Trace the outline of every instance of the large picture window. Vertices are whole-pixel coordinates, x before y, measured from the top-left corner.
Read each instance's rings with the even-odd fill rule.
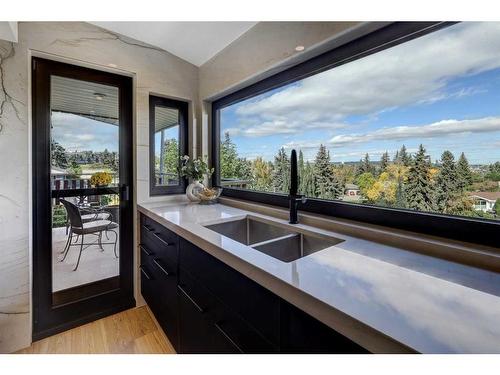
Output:
[[[337,64],[318,73],[280,84],[271,79],[268,90],[260,90],[253,95],[248,90],[239,97],[214,103],[218,142],[216,154],[218,183],[227,190],[235,189],[271,193],[289,193],[289,151],[296,149],[299,156],[299,192],[311,198],[367,206],[445,215],[495,222],[500,219],[500,23],[486,22],[463,22],[438,28],[345,63]]]

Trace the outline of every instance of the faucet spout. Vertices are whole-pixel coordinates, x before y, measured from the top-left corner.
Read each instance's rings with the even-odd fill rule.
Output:
[[[297,194],[298,188],[298,177],[297,156],[296,151],[294,148],[291,152],[290,173],[290,187],[288,199],[289,199],[289,206],[290,210],[289,221],[290,224],[298,224],[298,203],[306,203],[306,198],[302,195]]]

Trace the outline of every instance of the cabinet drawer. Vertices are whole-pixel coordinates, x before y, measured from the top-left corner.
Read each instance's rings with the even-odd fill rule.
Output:
[[[178,243],[178,237],[175,233],[171,231],[161,224],[152,219],[145,215],[142,215],[141,218],[141,227],[142,225],[141,232],[144,228],[145,232],[154,233],[158,234],[161,239],[167,242],[173,242]]]
[[[193,301],[191,297],[180,289],[179,298],[179,351],[184,354],[222,354],[239,353],[238,348],[221,333],[217,329],[211,322],[204,313]]]
[[[213,321],[214,327],[234,345],[240,353],[261,353],[259,354],[278,352],[279,348],[267,340],[258,332],[250,326],[247,322],[243,320],[235,313],[230,309],[221,304],[215,312],[215,318]]]
[[[156,296],[155,288],[155,284],[156,280],[155,280],[152,272],[148,263],[144,263],[146,264],[141,264],[140,268],[141,276],[141,293],[147,303],[150,307],[152,311],[157,309],[158,303]]]
[[[154,258],[146,258],[146,255],[141,262],[140,270],[141,272],[141,293],[153,313],[174,347],[177,351],[178,345],[178,306],[177,283],[177,276],[176,271],[168,272],[168,276],[164,271],[166,267],[159,262]],[[163,269],[159,268],[158,263]]]
[[[289,303],[282,301],[282,351],[286,353],[307,353],[354,354],[364,354],[369,353],[368,351],[354,342]]]
[[[164,258],[164,262],[167,262],[166,258],[170,259],[169,263],[173,263],[173,265],[177,266],[178,258],[178,236],[164,227],[143,215],[141,222],[141,244],[157,257]]]
[[[278,350],[260,334],[220,301],[208,290],[197,282],[186,270],[181,270],[179,277],[179,294],[191,305],[191,309],[195,310],[196,314],[203,318],[204,322],[212,328],[206,328],[206,330],[216,337],[215,342],[223,339],[226,343],[223,348],[231,348],[229,352],[250,353],[264,353],[275,352]],[[181,314],[180,319],[188,319]],[[181,338],[183,335],[181,328]]]
[[[263,335],[272,344],[279,346],[280,334],[280,299],[275,295],[243,275],[182,238],[180,238],[179,247],[179,264],[182,269],[186,270],[214,295],[237,314],[252,327]]]
[[[144,243],[140,245],[141,293],[151,309],[156,318],[176,350],[178,349],[178,309],[177,286],[177,264],[172,261],[169,257],[165,257],[161,251],[153,251]]]
[[[153,258],[150,266],[152,274],[156,281],[155,290],[155,296],[157,308],[154,312],[155,316],[168,337],[173,346],[177,349],[178,337],[178,305],[177,282],[177,278],[176,271],[167,271],[168,275],[166,272],[166,267],[157,260]]]

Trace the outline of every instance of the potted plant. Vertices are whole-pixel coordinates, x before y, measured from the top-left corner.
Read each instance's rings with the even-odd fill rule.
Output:
[[[105,187],[109,185],[112,181],[112,177],[110,173],[106,172],[97,172],[93,174],[92,175],[90,179],[90,183],[92,186],[99,187]]]
[[[186,194],[189,200],[194,201],[199,201],[198,193],[204,189],[204,185],[202,184],[202,180],[206,177],[210,178],[214,171],[214,169],[208,167],[207,158],[200,158],[192,159],[187,155],[183,155],[185,156],[181,156],[180,175],[189,179],[191,183],[188,186],[186,190]]]

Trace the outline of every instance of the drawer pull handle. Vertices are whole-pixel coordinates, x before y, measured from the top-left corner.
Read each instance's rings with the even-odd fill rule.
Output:
[[[143,275],[149,280],[151,280],[151,278],[148,274],[141,265],[140,268],[140,269]]]
[[[142,251],[148,256],[150,256],[154,254],[155,253],[151,252],[141,244],[139,246]]]
[[[160,241],[166,246],[170,246],[174,245],[173,243],[169,243],[167,242],[158,235],[157,233],[153,232],[152,234]]]
[[[183,295],[193,304],[200,313],[204,313],[205,312],[203,308],[199,306],[193,298],[179,285],[178,284],[178,288]]]
[[[216,323],[215,322],[215,326],[222,335],[241,353],[245,353],[243,351],[234,341],[224,330],[220,325],[222,323],[220,322]]]
[[[169,272],[159,263],[157,259],[153,259],[154,264],[167,276],[169,276]]]
[[[143,225],[143,227],[146,231],[151,232],[155,229],[151,228],[147,225]]]

